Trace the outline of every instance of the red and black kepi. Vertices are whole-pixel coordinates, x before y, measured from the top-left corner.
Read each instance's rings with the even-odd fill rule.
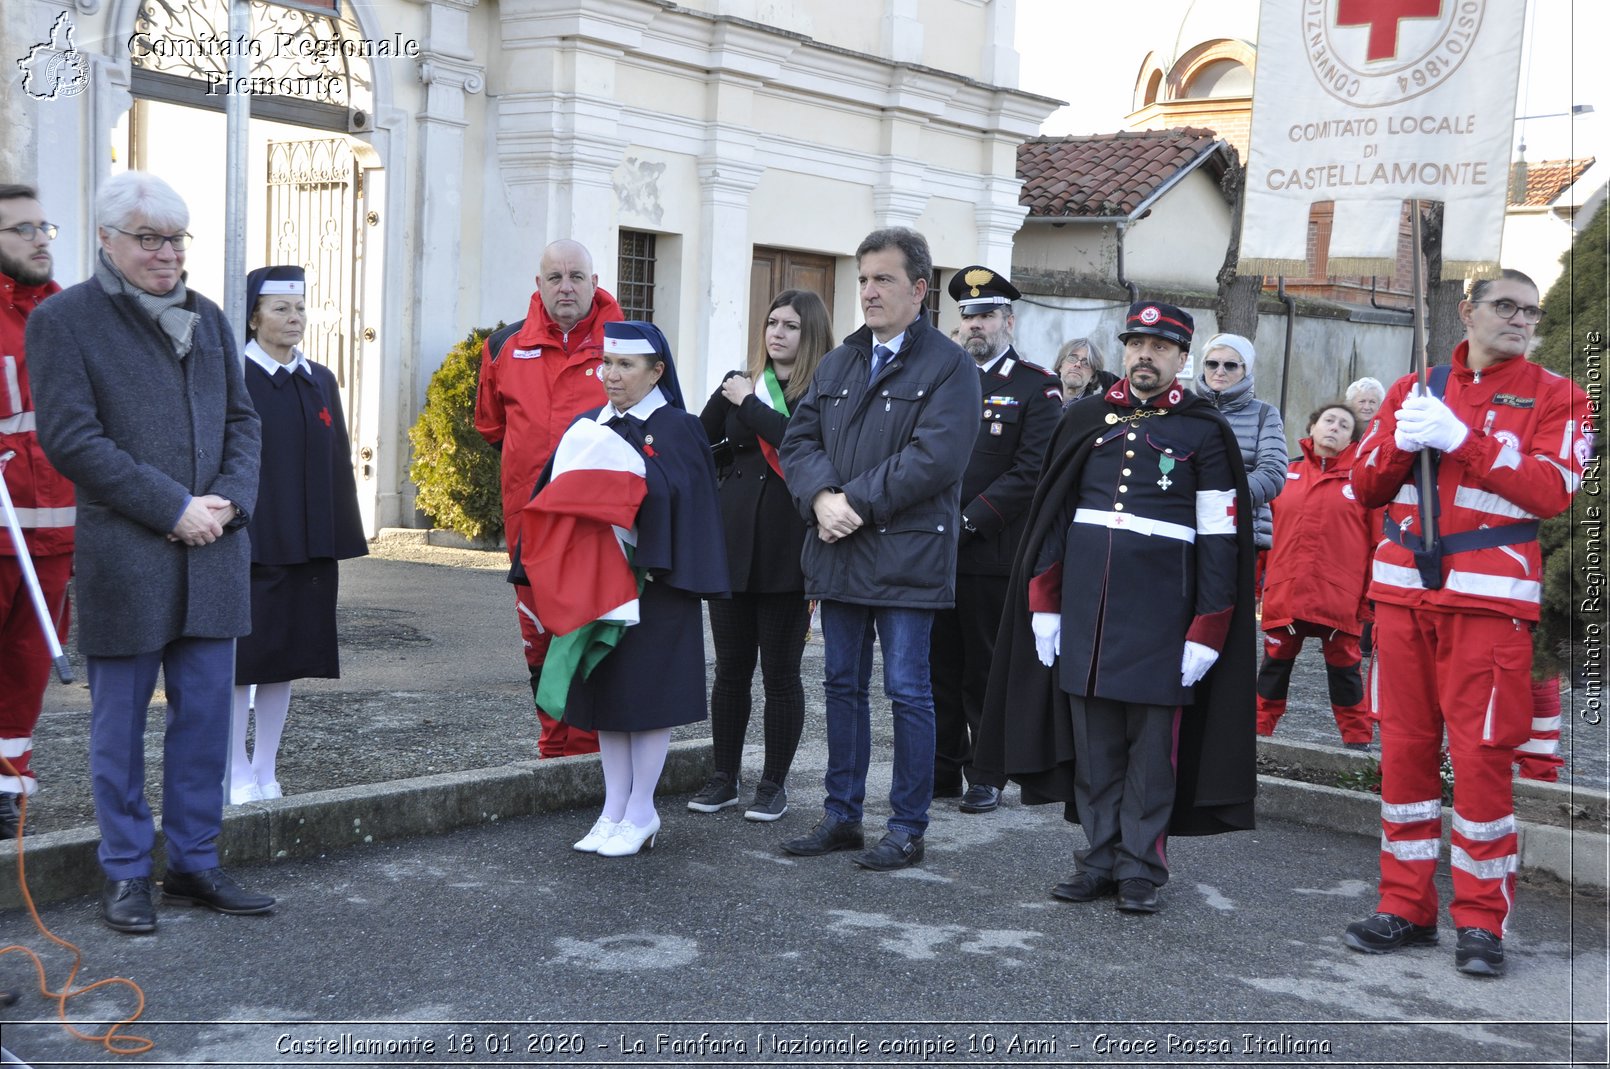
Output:
[[[1190,314],[1171,304],[1149,301],[1133,303],[1129,309],[1125,327],[1118,335],[1120,341],[1125,341],[1132,335],[1155,335],[1174,342],[1186,350],[1190,348],[1194,331],[1194,320]]]

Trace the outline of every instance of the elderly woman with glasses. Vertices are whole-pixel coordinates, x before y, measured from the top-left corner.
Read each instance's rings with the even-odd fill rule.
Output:
[[[1195,386],[1197,394],[1212,403],[1229,422],[1239,443],[1248,478],[1251,501],[1256,510],[1254,531],[1260,564],[1272,544],[1273,526],[1270,504],[1285,486],[1288,456],[1281,414],[1273,405],[1255,398],[1253,367],[1256,355],[1252,341],[1242,336],[1220,332],[1208,340]]]
[[[1116,376],[1105,370],[1103,357],[1095,342],[1089,338],[1076,338],[1065,343],[1059,350],[1053,369],[1061,384],[1064,407],[1083,397],[1101,394],[1116,381]]]

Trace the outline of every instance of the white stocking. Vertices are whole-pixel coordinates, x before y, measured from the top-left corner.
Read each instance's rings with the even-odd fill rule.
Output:
[[[598,731],[600,760],[605,784],[605,796],[602,816],[613,822],[621,822],[628,809],[628,802],[632,793],[634,776],[632,736],[624,732]]]
[[[234,686],[233,693],[230,744],[226,787],[232,791],[242,790],[256,782],[247,753],[246,744],[251,701],[251,686]]]
[[[639,828],[650,824],[655,816],[654,795],[668,752],[671,736],[671,728],[630,733],[631,771],[631,793],[626,808],[626,819]]]
[[[257,784],[265,786],[276,782],[276,759],[287,718],[291,691],[291,682],[283,682],[257,685],[254,716],[255,734],[251,765]]]

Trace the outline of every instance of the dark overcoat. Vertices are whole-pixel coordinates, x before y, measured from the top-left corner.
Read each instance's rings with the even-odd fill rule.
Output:
[[[1065,693],[1059,684],[1058,669],[1045,667],[1037,657],[1028,592],[1044,542],[1059,535],[1068,515],[1064,506],[1078,495],[1084,468],[1115,407],[1101,399],[1089,397],[1066,408],[1054,436],[1013,569],[986,696],[975,760],[977,768],[1004,774],[1022,784],[1025,803],[1064,802],[1066,819],[1078,822],[1074,799],[1075,752]],[[1256,787],[1255,700],[1256,645],[1252,591],[1255,560],[1249,507],[1237,511],[1236,601],[1219,660],[1193,689],[1179,721],[1175,804],[1169,830],[1176,835],[1212,834],[1253,828]],[[1235,450],[1234,433],[1209,404],[1193,399],[1167,418],[1208,421],[1219,433],[1224,450]],[[1142,589],[1111,593],[1131,597],[1134,613],[1144,617],[1155,599],[1181,598],[1180,592]],[[1184,636],[1159,632],[1158,642],[1169,646],[1175,679]],[[1244,470],[1232,464],[1238,504],[1248,501]]]
[[[776,447],[782,442],[789,420],[751,393],[737,406],[728,401],[718,386],[699,416],[709,442],[729,441],[734,461],[720,483],[720,501],[732,593],[801,593],[804,584],[800,560],[806,529],[782,477],[773,470],[759,446],[762,440]]]
[[[168,338],[128,295],[110,295],[92,278],[42,303],[28,320],[27,343],[41,443],[51,463],[76,485],[78,496],[76,567],[78,646],[86,656],[127,656],[156,651],[178,638],[236,638],[250,631],[249,544],[244,528],[257,499],[261,427],[245,387],[236,335],[215,303],[191,291],[185,307],[199,315],[187,356],[179,358]],[[167,540],[189,497],[214,493],[235,503],[244,513],[227,525],[225,535],[207,546],[193,547]]]
[[[961,484],[962,513],[973,529],[962,533],[957,563],[957,574],[1008,576],[1014,553],[1026,527],[1027,513],[1047,448],[1062,411],[1060,383],[1054,375],[1022,360],[1010,346],[1003,360],[982,375],[983,406],[978,435]]]
[[[873,334],[865,325],[824,357],[793,414],[780,451],[784,474],[799,511],[810,526],[801,556],[806,596],[870,606],[940,609],[954,605],[961,481],[979,428],[981,389],[975,362],[961,348],[920,317],[907,328],[902,346],[869,383]],[[813,500],[820,491],[839,488],[865,525],[847,537],[828,544],[815,535]]]

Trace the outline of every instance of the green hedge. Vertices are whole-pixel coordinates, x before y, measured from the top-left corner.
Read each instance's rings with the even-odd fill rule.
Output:
[[[474,541],[495,542],[501,537],[503,528],[500,485],[500,456],[473,427],[483,340],[505,324],[496,327],[476,330],[450,351],[428,385],[425,406],[409,434],[414,454],[409,476],[417,486],[416,506],[438,526],[451,529]]]
[[[1604,433],[1603,419],[1605,342],[1607,329],[1607,236],[1610,232],[1610,205],[1602,205],[1562,258],[1563,273],[1544,297],[1545,316],[1538,329],[1539,342],[1531,358],[1549,369],[1571,377],[1588,391],[1597,415],[1594,421],[1598,455],[1593,459],[1582,489],[1567,512],[1544,522],[1538,536],[1544,559],[1542,619],[1535,636],[1535,673],[1542,678],[1583,664],[1583,641],[1604,623],[1602,601],[1604,568],[1593,563],[1602,560]]]

